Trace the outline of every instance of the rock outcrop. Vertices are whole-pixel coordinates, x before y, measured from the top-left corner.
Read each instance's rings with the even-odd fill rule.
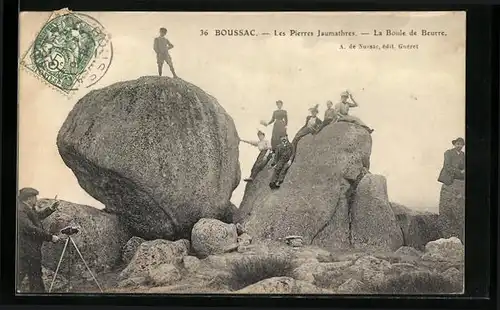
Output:
[[[464,241],[465,223],[465,219],[464,215],[465,211],[465,182],[460,180],[456,180],[449,186],[443,184],[440,192],[439,215],[439,226],[444,238],[456,237],[463,241]]]
[[[119,215],[131,229],[134,235],[148,239],[167,239],[172,240],[189,237],[193,225],[201,218],[213,218],[230,221],[234,208],[229,201],[232,193],[239,183],[241,174],[238,159],[239,138],[233,121],[216,99],[196,86],[182,80],[165,77],[143,77],[136,80],[121,82],[89,93],[80,99],[69,114],[58,134],[57,141],[58,150],[64,162],[74,173],[83,189],[106,206],[107,211]]]
[[[59,235],[62,228],[70,225],[79,227],[79,232],[71,236],[86,262],[94,273],[110,269],[121,263],[121,249],[126,243],[130,236],[128,231],[115,215],[106,213],[98,209],[88,206],[75,204],[65,201],[61,201],[57,211],[56,211],[42,221],[44,228],[53,234]],[[71,257],[72,271],[75,276],[82,276],[86,277],[90,276],[84,264],[78,254],[71,244],[66,251],[59,272],[66,275],[68,263],[68,259]],[[42,264],[52,270],[56,270],[60,258],[64,247],[64,242],[57,243],[44,243],[42,250],[43,259]],[[37,206],[42,209],[52,204],[55,201],[51,199],[40,199]]]
[[[429,242],[425,247],[425,252],[422,258],[423,260],[440,261],[455,261],[460,262],[464,260],[464,247],[460,240],[456,237],[452,237],[448,239],[444,239],[444,238]]]
[[[351,242],[354,247],[368,250],[371,247],[378,250],[395,250],[403,245],[403,236],[388,198],[387,187],[387,183],[385,177],[379,175],[367,174],[362,178],[357,187],[351,208]]]
[[[371,137],[365,129],[352,124],[340,122],[328,126],[316,135],[307,135],[300,140],[295,158],[280,189],[273,191],[268,186],[273,170],[269,166],[262,170],[254,181],[248,184],[241,204],[234,221],[243,223],[248,233],[256,239],[277,239],[292,235],[302,235],[304,244],[314,244],[329,250],[353,247],[353,243],[362,248],[362,242],[369,242],[371,247],[393,247],[394,251],[402,244],[400,231],[388,203],[385,190],[377,190],[384,187],[385,180],[378,176],[367,175],[361,180],[369,165],[372,141]],[[356,184],[361,181],[361,191],[368,196],[363,198],[356,194]],[[368,222],[372,226],[367,233],[372,234],[369,241],[367,234],[361,231],[367,228]],[[381,212],[382,216],[374,216],[373,212]],[[353,241],[352,236],[357,237],[361,242]],[[367,206],[362,204],[373,199]]]
[[[404,244],[405,245],[422,251],[428,242],[441,238],[441,234],[438,222],[438,215],[430,212],[421,212],[410,209],[402,205],[395,203],[391,203],[391,206],[395,215],[399,226],[403,234]]]

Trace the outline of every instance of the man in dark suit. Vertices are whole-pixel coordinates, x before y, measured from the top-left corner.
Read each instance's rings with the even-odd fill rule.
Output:
[[[310,115],[306,117],[306,121],[304,126],[298,131],[292,142],[292,143],[294,150],[296,150],[299,140],[303,137],[309,134],[316,134],[320,130],[322,125],[322,121],[317,117],[318,112],[318,105],[317,105],[312,108],[309,109],[309,110],[311,114]]]
[[[58,242],[60,238],[44,230],[42,225],[41,220],[47,217],[55,211],[59,203],[58,201],[38,213],[35,209],[37,200],[38,190],[31,188],[24,188],[20,190],[18,200],[18,211],[17,215],[18,225],[18,257],[17,286],[20,287],[25,276],[28,276],[30,293],[41,293],[45,292],[45,288],[42,277],[42,268],[41,264],[42,258],[41,248],[44,242]]]
[[[455,179],[460,180],[465,180],[465,155],[462,150],[465,144],[464,139],[462,138],[458,138],[452,141],[454,148],[447,150],[444,155],[444,164],[439,176],[438,181],[446,185],[451,185]]]
[[[276,153],[273,162],[270,164],[274,167],[274,171],[269,185],[271,189],[276,189],[280,187],[284,180],[287,171],[291,164],[290,160],[294,152],[293,148],[288,139],[287,135],[281,136],[281,141],[279,145],[278,145],[276,149]]]

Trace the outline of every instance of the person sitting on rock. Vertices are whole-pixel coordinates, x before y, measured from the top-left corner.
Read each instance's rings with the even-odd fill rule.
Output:
[[[270,154],[271,146],[270,142],[265,138],[265,133],[259,130],[257,134],[259,141],[254,141],[240,140],[243,142],[254,146],[258,148],[260,152],[251,170],[251,174],[249,178],[244,179],[245,182],[252,182],[257,175],[267,164],[271,158]]]
[[[167,29],[162,27],[160,30],[160,35],[154,39],[154,46],[153,48],[156,54],[157,58],[158,72],[159,76],[162,76],[162,70],[164,62],[166,62],[170,69],[174,78],[178,78],[177,77],[169,51],[171,49],[175,46],[165,37],[167,33]]]
[[[328,100],[326,104],[327,105],[327,109],[325,112],[323,122],[318,132],[322,130],[323,128],[336,121],[337,119],[337,113],[335,109],[333,108],[333,104],[331,100]]]
[[[465,144],[464,139],[460,137],[452,141],[454,148],[447,150],[444,154],[444,162],[443,167],[438,178],[438,181],[448,186],[453,184],[454,180],[465,180],[465,155],[462,150]]]
[[[349,115],[349,109],[355,107],[359,106],[357,102],[353,99],[352,95],[347,90],[341,94],[341,102],[335,105],[335,110],[338,117],[338,121],[341,121],[353,123],[363,127],[371,134],[374,130],[370,128],[363,122],[357,117]],[[352,102],[348,102],[349,98]]]
[[[310,115],[306,117],[306,121],[304,126],[298,131],[292,142],[292,144],[295,150],[300,139],[305,136],[309,134],[316,134],[320,129],[322,125],[322,121],[317,117],[318,112],[318,105],[317,105],[312,108],[309,109],[309,110],[311,114]]]
[[[280,187],[284,180],[287,171],[291,164],[290,160],[294,152],[293,147],[290,143],[286,134],[281,137],[281,141],[276,150],[274,159],[271,165],[275,168],[269,185],[271,189],[276,189]]]

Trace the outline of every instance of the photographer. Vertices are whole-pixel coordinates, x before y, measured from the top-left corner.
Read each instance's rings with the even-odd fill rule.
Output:
[[[30,292],[45,292],[45,287],[42,278],[42,268],[41,264],[42,256],[41,249],[43,242],[53,242],[55,243],[59,241],[59,237],[55,236],[44,230],[41,221],[57,210],[59,203],[57,200],[50,206],[39,212],[35,208],[39,192],[35,189],[31,188],[24,188],[20,190],[18,200],[18,212],[17,216],[18,222],[18,270],[17,285],[20,286],[25,276],[28,276]]]

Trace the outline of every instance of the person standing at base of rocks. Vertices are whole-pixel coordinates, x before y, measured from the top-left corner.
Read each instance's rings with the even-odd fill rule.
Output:
[[[295,151],[297,147],[299,140],[303,137],[309,134],[316,134],[320,129],[322,125],[322,121],[317,117],[318,112],[319,113],[318,109],[318,105],[317,105],[313,107],[309,109],[309,110],[311,114],[310,115],[306,117],[306,121],[304,126],[298,131],[293,140],[292,143],[294,150]]]
[[[454,148],[447,150],[444,154],[444,163],[437,181],[449,186],[456,180],[465,180],[465,154],[462,150],[465,145],[464,139],[460,137],[452,141]]]
[[[291,164],[291,159],[294,152],[293,147],[290,143],[287,135],[281,136],[281,142],[278,146],[276,150],[275,156],[271,165],[274,166],[274,171],[269,185],[271,189],[276,189],[280,187],[284,180],[287,171]]]
[[[154,50],[156,54],[157,59],[158,71],[159,76],[162,76],[162,70],[164,62],[167,63],[174,78],[178,78],[177,77],[169,51],[171,49],[175,46],[165,37],[167,33],[167,28],[160,28],[160,32],[159,37],[154,38]]]
[[[341,101],[335,105],[335,110],[338,117],[338,121],[350,122],[363,127],[371,134],[374,130],[369,127],[357,117],[348,114],[350,109],[359,106],[352,96],[348,91],[344,91],[346,92],[341,93]],[[349,99],[353,102],[349,102],[348,100]]]
[[[39,212],[35,209],[37,200],[38,190],[31,188],[24,188],[19,191],[17,221],[18,219],[18,254],[17,259],[18,263],[17,278],[17,286],[20,287],[25,276],[28,277],[30,293],[41,293],[45,292],[45,288],[42,277],[42,254],[41,249],[44,242],[52,242],[56,243],[60,240],[58,236],[53,235],[43,229],[41,220],[47,217],[54,212],[57,208],[59,201],[55,201],[52,205]]]
[[[334,110],[332,101],[328,100],[326,104],[327,105],[327,109],[325,112],[323,122],[318,132],[322,130],[325,127],[332,123],[336,122],[338,117],[337,118],[337,113],[335,109]]]
[[[274,123],[271,140],[271,149],[273,153],[275,152],[277,147],[280,143],[280,139],[282,136],[287,134],[287,128],[288,120],[287,111],[283,109],[283,101],[277,100],[276,102],[277,110],[274,111],[271,119],[269,122],[261,121],[261,124],[267,127],[268,126]]]
[[[247,141],[242,139],[241,141],[248,144],[258,147],[260,152],[251,170],[251,174],[249,178],[244,179],[245,182],[252,182],[259,172],[266,166],[269,161],[270,157],[271,144],[265,137],[265,133],[259,130],[257,134],[259,141]]]

